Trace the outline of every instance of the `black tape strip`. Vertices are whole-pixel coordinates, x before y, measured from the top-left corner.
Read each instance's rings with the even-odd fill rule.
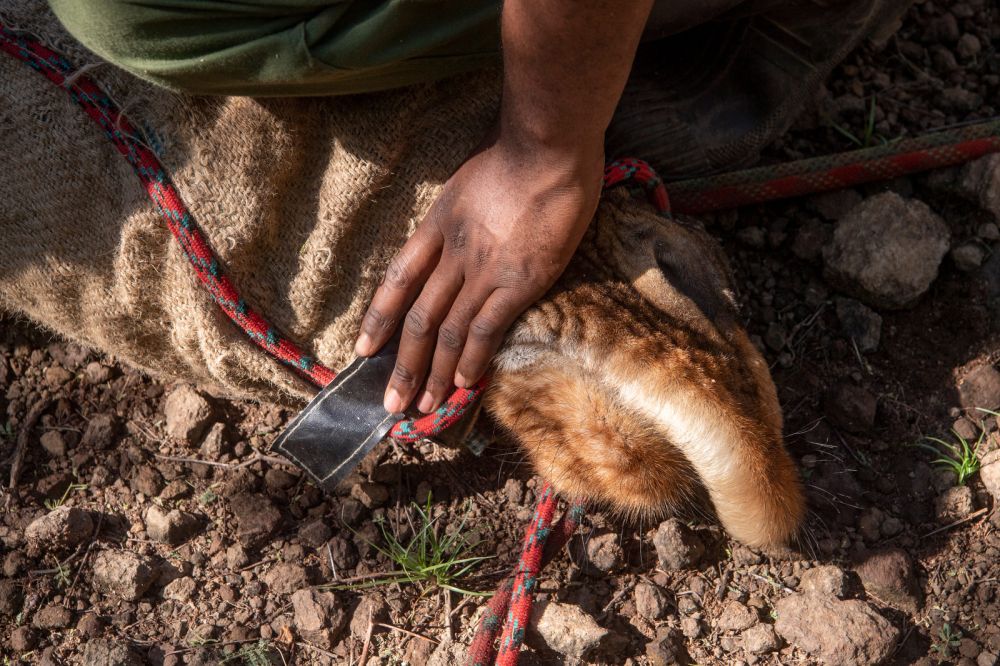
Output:
[[[398,341],[394,339],[372,357],[356,359],[313,399],[276,439],[273,446],[307,472],[318,485],[328,492],[333,492],[336,486],[359,464],[361,460],[389,431],[393,425],[405,417],[401,414],[389,414],[383,407],[383,395],[397,357]]]

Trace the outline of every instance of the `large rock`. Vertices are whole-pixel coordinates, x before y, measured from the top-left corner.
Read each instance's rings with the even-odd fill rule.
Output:
[[[915,580],[912,561],[906,552],[898,548],[892,548],[873,553],[866,557],[855,569],[868,595],[876,599],[893,605],[909,613],[915,613],[918,609],[918,587]]]
[[[693,568],[698,564],[705,551],[704,545],[695,533],[682,522],[674,518],[662,522],[654,535],[653,540],[660,566],[667,571]]]
[[[97,591],[106,595],[115,596],[127,601],[136,601],[149,589],[157,576],[156,570],[147,559],[133,552],[105,550],[98,553],[94,558],[92,573],[92,584]]]
[[[899,309],[911,306],[925,293],[937,276],[940,262],[949,249],[949,230],[943,221],[922,202],[904,199],[894,192],[886,192],[869,198],[853,209],[838,222],[831,242],[823,251],[826,278],[840,289],[876,308]]]
[[[963,168],[961,176],[961,189],[985,210],[992,214],[1000,222],[1000,154],[992,154],[976,160],[968,164]]]
[[[28,552],[34,557],[44,553],[58,553],[68,551],[92,537],[94,527],[93,518],[88,511],[75,507],[61,506],[30,523],[25,531]]]
[[[201,436],[211,421],[213,414],[213,408],[206,398],[189,386],[182,385],[177,388],[167,397],[164,409],[166,420],[166,432],[172,437],[183,440],[191,444],[195,443]]]
[[[575,605],[549,601],[539,603],[532,614],[529,630],[543,642],[547,647],[560,654],[577,659],[581,659],[595,648],[609,634],[608,630],[600,626],[593,618]]]
[[[894,649],[899,633],[897,629],[865,602],[858,600],[839,600],[835,596],[811,595],[791,595],[780,600],[774,605],[777,616],[775,630],[783,638],[827,666],[873,666],[886,660]]]

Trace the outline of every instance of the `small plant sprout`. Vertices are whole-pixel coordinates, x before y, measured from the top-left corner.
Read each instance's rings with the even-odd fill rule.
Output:
[[[413,536],[406,544],[386,526],[384,519],[376,520],[386,544],[384,547],[369,542],[371,546],[387,557],[397,566],[396,570],[375,576],[373,580],[355,585],[339,586],[339,589],[361,589],[383,585],[410,583],[414,584],[431,583],[442,589],[453,591],[464,595],[489,596],[490,592],[473,592],[456,586],[456,581],[493,556],[474,556],[470,554],[480,542],[471,542],[465,530],[468,508],[456,528],[441,535],[440,516],[432,518],[431,499],[428,495],[425,507],[415,503],[411,504],[417,519],[415,526],[411,520]]]
[[[0,425],[0,440],[7,440],[12,439],[14,435],[13,428],[9,420],[2,425]]]
[[[979,436],[973,443],[952,429],[952,434],[956,441],[951,442],[935,437],[925,437],[925,441],[917,442],[917,446],[936,454],[938,457],[932,461],[933,464],[951,469],[956,475],[957,485],[962,486],[980,469],[980,463],[978,452],[986,434],[986,430],[981,428]]]
[[[239,664],[243,666],[272,666],[273,662],[271,658],[274,652],[274,650],[268,641],[264,639],[260,639],[256,643],[245,645],[235,652],[227,656],[219,662],[220,666],[224,664]]]
[[[931,646],[932,650],[936,652],[941,659],[950,659],[952,652],[960,646],[963,635],[961,631],[952,627],[949,623],[945,622],[941,627],[938,633],[938,639]]]
[[[44,505],[50,512],[64,505],[68,498],[73,492],[86,490],[88,486],[86,484],[72,483],[66,489],[61,497],[57,499],[48,499],[44,501]]]

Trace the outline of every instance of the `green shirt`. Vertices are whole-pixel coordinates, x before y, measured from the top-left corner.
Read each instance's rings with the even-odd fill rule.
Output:
[[[51,7],[68,31],[82,44],[105,59],[142,78],[171,89],[194,94],[271,96],[352,94],[393,88],[441,78],[500,62],[500,0],[162,0],[49,0]]]

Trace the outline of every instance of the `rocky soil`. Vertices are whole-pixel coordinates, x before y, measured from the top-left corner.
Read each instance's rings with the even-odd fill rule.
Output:
[[[808,486],[811,514],[801,542],[785,552],[760,552],[730,541],[712,521],[670,519],[658,524],[621,522],[596,510],[545,576],[524,664],[997,664],[1000,647],[1000,432],[990,409],[1000,409],[1000,158],[986,158],[972,165],[878,185],[707,217],[733,262],[748,327],[770,362],[785,413],[787,441]],[[372,584],[398,566],[385,555],[388,533],[406,544],[421,527],[412,503],[429,501],[441,533],[461,531],[476,554],[493,556],[453,583],[464,589],[489,592],[513,565],[538,486],[512,443],[496,439],[479,458],[460,448],[380,445],[334,496],[325,496],[268,448],[292,413],[275,406],[229,402],[186,385],[166,385],[11,319],[0,320],[0,558],[0,654],[6,663],[114,665],[157,664],[453,664],[469,640],[484,599],[420,583]],[[878,142],[995,114],[1000,98],[1000,13],[988,0],[916,4],[895,36],[867,45],[840,67],[814,106],[764,159],[774,162],[847,149],[859,142]],[[963,482],[920,444],[928,436],[977,444],[982,468]],[[865,120],[873,107],[875,124],[866,137]],[[6,488],[13,467],[18,483]]]

